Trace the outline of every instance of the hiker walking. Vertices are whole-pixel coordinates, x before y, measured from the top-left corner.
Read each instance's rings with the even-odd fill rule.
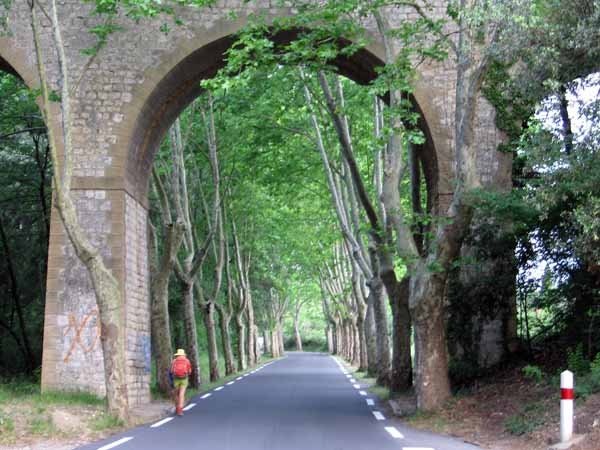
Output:
[[[170,373],[173,379],[174,394],[174,398],[176,410],[176,414],[179,416],[183,416],[183,407],[185,400],[185,393],[188,383],[188,377],[192,371],[191,364],[187,357],[183,349],[178,349],[171,364]]]

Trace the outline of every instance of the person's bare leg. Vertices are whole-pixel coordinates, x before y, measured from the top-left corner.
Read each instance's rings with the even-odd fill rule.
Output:
[[[181,386],[179,392],[179,404],[180,408],[183,408],[185,401],[185,394],[186,388],[185,386]]]

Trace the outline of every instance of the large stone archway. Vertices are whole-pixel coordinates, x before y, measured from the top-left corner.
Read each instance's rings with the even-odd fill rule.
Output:
[[[73,191],[81,223],[102,250],[105,260],[122,286],[125,300],[123,326],[127,333],[126,347],[130,405],[149,402],[150,354],[149,282],[147,243],[147,198],[148,176],[155,152],[166,130],[182,110],[199,92],[198,80],[213,75],[220,66],[233,34],[246,24],[250,13],[258,9],[272,16],[289,14],[288,10],[271,8],[269,2],[261,1],[257,5],[227,0],[211,8],[187,8],[179,11],[184,23],[166,35],[160,31],[163,19],[149,20],[140,25],[124,19],[122,31],[111,36],[107,45],[83,75],[73,101],[74,147],[74,168]],[[42,379],[42,389],[82,389],[104,395],[105,387],[96,303],[87,271],[77,259],[67,239],[57,214],[53,210],[50,239]],[[429,177],[437,211],[443,211],[451,197],[454,175],[453,149],[455,68],[452,61],[420,65],[414,96],[416,105],[422,115],[427,137]],[[478,105],[476,140],[480,142],[479,167],[484,183],[502,188],[510,186],[510,156],[497,152],[496,147],[503,137],[494,125],[495,111],[482,98]],[[0,38],[0,62],[15,69],[29,84],[35,86],[35,63],[27,10],[24,3],[13,4],[9,20],[11,35]],[[95,22],[89,15],[89,6],[77,0],[67,0],[61,8],[61,17],[72,79],[79,80],[88,60],[79,51],[94,44],[94,38],[87,31]],[[366,83],[372,79],[384,52],[376,40],[366,50],[347,60],[338,62],[340,71],[356,81]],[[42,44],[53,84],[56,62],[49,35],[45,34]],[[416,19],[416,13],[407,9],[393,9],[387,15],[391,22]],[[437,0],[436,13],[444,14],[446,1]],[[228,19],[232,11],[237,13],[237,19]]]

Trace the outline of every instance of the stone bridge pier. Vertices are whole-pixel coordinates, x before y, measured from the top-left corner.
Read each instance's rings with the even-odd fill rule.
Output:
[[[149,19],[138,24],[125,18],[120,19],[123,30],[113,34],[90,66],[81,50],[92,46],[96,40],[88,31],[99,19],[89,15],[90,7],[79,0],[61,0],[58,5],[72,85],[81,80],[73,99],[73,193],[82,225],[102,252],[107,264],[119,281],[124,294],[124,319],[130,403],[136,405],[148,402],[151,365],[148,251],[148,180],[154,156],[164,135],[177,116],[200,93],[199,80],[213,75],[223,65],[223,54],[231,43],[232,35],[246,24],[251,13],[260,10],[270,16],[290,14],[288,10],[273,9],[268,1],[245,3],[239,0],[220,0],[211,8],[182,8],[178,15],[184,23],[166,34],[159,31],[166,18]],[[53,209],[49,253],[42,375],[42,389],[83,390],[104,395],[105,385],[97,305],[88,274],[74,254],[57,213]],[[414,106],[420,111],[427,142],[419,151],[427,177],[427,183],[432,212],[443,213],[452,193],[454,173],[453,132],[456,70],[452,59],[441,63],[422,64],[414,95]],[[17,73],[31,88],[39,85],[28,13],[25,2],[13,2],[9,12],[0,9],[0,16],[7,13],[9,33],[0,37],[0,69]],[[481,178],[492,189],[508,189],[511,182],[511,157],[495,150],[503,137],[494,124],[495,113],[486,100],[480,99],[477,109],[476,141],[480,143],[478,158]],[[340,72],[360,83],[367,83],[375,77],[375,69],[382,62],[383,48],[375,37],[368,48],[347,59],[336,61]],[[43,17],[42,47],[51,85],[57,87],[57,66],[49,22]],[[396,8],[387,11],[387,19],[393,24],[417,18],[411,9]],[[433,14],[444,15],[447,1],[437,0]],[[58,130],[60,114],[58,109],[48,125]],[[367,32],[376,37],[374,24],[366,23]]]

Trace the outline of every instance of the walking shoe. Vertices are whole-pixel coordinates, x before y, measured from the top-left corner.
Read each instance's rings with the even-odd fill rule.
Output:
[[[176,415],[179,416],[183,416],[183,409],[181,407],[177,407],[176,410]]]

